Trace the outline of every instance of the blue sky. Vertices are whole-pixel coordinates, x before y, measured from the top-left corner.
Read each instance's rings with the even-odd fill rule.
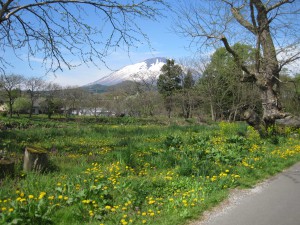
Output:
[[[174,15],[172,15],[170,11],[163,11],[164,17],[158,18],[158,21],[144,20],[137,21],[143,32],[148,36],[151,43],[151,48],[146,44],[141,44],[137,43],[137,48],[131,48],[129,52],[123,49],[117,49],[110,54],[105,60],[110,70],[105,65],[100,63],[97,67],[92,64],[84,64],[70,70],[66,67],[62,71],[58,71],[54,74],[50,72],[46,74],[46,68],[42,67],[42,60],[37,56],[34,58],[30,56],[30,63],[31,67],[28,65],[26,49],[17,52],[18,57],[9,49],[5,49],[5,51],[0,52],[0,56],[5,58],[12,66],[6,68],[6,73],[9,74],[13,73],[22,75],[26,77],[45,77],[46,80],[57,83],[63,86],[81,86],[97,80],[108,75],[114,71],[120,69],[125,66],[143,61],[143,60],[154,57],[164,57],[171,58],[178,60],[189,57],[193,57],[196,55],[197,49],[188,48],[190,44],[190,40],[178,36],[178,35],[171,31],[171,26],[173,25]],[[101,27],[101,18],[89,16],[88,19],[92,24],[99,24]],[[81,64],[77,57],[72,58],[72,63],[77,64]],[[173,5],[181,1],[167,0]],[[295,67],[295,71],[299,71],[299,63],[293,67]],[[26,2],[29,0],[21,0]],[[210,52],[212,54],[212,48]]]
[[[187,48],[189,44],[189,41],[180,37],[171,31],[172,16],[165,13],[165,17],[160,18],[156,21],[143,20],[139,21],[140,26],[142,30],[149,38],[152,48],[146,44],[139,44],[137,48],[131,48],[130,52],[120,49],[113,51],[109,57],[105,60],[107,64],[112,70],[108,69],[105,65],[99,63],[98,68],[91,64],[86,65],[84,64],[70,70],[66,68],[62,71],[57,71],[54,75],[51,71],[46,75],[46,69],[42,67],[41,59],[31,57],[30,63],[30,67],[26,58],[26,49],[17,52],[18,56],[17,58],[12,51],[8,50],[3,54],[13,66],[11,67],[7,67],[6,71],[8,74],[13,73],[22,75],[26,77],[40,77],[44,76],[46,80],[57,83],[64,86],[71,86],[75,85],[79,86],[87,84],[110,74],[113,70],[117,70],[127,65],[139,62],[152,57],[164,57],[173,58],[176,60],[187,57],[193,54],[191,50]],[[78,59],[74,58],[72,61],[76,63]]]

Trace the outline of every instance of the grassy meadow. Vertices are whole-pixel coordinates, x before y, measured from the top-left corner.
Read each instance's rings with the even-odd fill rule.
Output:
[[[198,218],[204,210],[209,209],[228,196],[230,189],[250,187],[265,178],[276,173],[300,160],[300,130],[286,129],[277,134],[272,129],[265,138],[261,138],[257,132],[243,123],[221,123],[209,125],[198,125],[192,122],[179,125],[147,120],[128,118],[108,119],[104,118],[75,120],[69,121],[38,118],[31,120],[25,118],[17,119],[2,118],[2,122],[8,129],[0,131],[0,150],[17,161],[15,177],[3,179],[0,184],[0,224],[55,224],[128,225],[133,224],[166,225],[187,224],[189,220]],[[43,173],[31,172],[25,174],[22,169],[23,148],[30,145],[42,147],[49,150],[50,166],[48,171]]]

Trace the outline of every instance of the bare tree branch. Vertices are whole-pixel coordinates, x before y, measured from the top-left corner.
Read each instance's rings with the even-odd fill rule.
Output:
[[[131,47],[136,46],[144,40],[150,47],[150,42],[146,34],[139,26],[139,19],[146,19],[155,20],[158,16],[162,16],[162,11],[168,7],[165,0],[136,0],[119,2],[112,0],[47,0],[49,1],[36,0],[29,3],[26,1],[16,1],[9,0],[0,2],[0,47],[4,49],[9,48],[15,51],[23,50],[26,46],[28,55],[27,59],[30,64],[33,57],[41,59],[45,67],[50,71],[63,70],[65,66],[69,69],[76,66],[71,58],[79,58],[81,62],[86,63],[90,62],[97,66],[100,62],[105,64],[105,58],[113,51],[122,47],[126,47],[128,52]],[[0,66],[3,70],[5,63],[5,54],[0,56]]]
[[[254,34],[258,33],[257,32],[254,25],[249,22],[245,19],[244,18],[240,13],[238,9],[234,7],[232,7],[231,10],[233,15],[238,22],[244,27]]]
[[[255,75],[251,73],[241,60],[239,56],[230,46],[224,35],[221,39],[226,49],[233,57],[237,65],[241,67],[241,69],[247,74],[242,77],[242,81],[252,81],[252,82],[256,80],[256,79]]]
[[[282,0],[278,2],[271,6],[267,8],[267,12],[269,12],[277,8],[278,8],[283,5],[287,3],[293,3],[296,1],[294,0]]]

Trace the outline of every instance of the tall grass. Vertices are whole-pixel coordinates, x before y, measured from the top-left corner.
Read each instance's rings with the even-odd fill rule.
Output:
[[[189,125],[185,126],[172,125],[168,126],[135,122],[108,125],[83,122],[57,122],[51,126],[42,126],[43,121],[39,120],[39,125],[33,124],[26,129],[13,129],[0,132],[1,148],[7,150],[8,155],[21,158],[23,149],[26,145],[37,145],[51,150],[50,160],[58,169],[44,174],[34,173],[23,174],[20,161],[16,177],[2,181],[0,192],[0,208],[1,212],[0,223],[5,224],[99,224],[111,225],[122,224],[183,224],[189,219],[197,217],[203,211],[225,198],[230,189],[238,187],[247,187],[262,179],[279,171],[300,159],[299,131],[290,132],[274,137],[261,139],[257,132],[243,124],[234,124],[222,123],[218,125],[204,126]]]

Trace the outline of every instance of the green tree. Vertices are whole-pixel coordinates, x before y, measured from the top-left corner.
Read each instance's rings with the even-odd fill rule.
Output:
[[[281,74],[281,79],[282,83],[280,95],[281,98],[283,103],[283,107],[286,111],[298,116],[300,116],[300,74],[296,74],[295,76],[290,76],[287,74]]]
[[[21,93],[21,84],[23,83],[24,79],[24,77],[20,75],[10,74],[12,75],[1,75],[0,80],[0,86],[4,91],[5,98],[9,108],[9,114],[11,118],[13,114],[13,105],[16,98],[20,97]]]
[[[20,97],[16,98],[13,104],[13,111],[17,113],[19,117],[20,112],[21,113],[29,113],[27,112],[31,110],[31,102],[29,98],[25,97]]]
[[[175,60],[171,59],[168,59],[165,65],[163,65],[161,69],[161,73],[158,79],[157,84],[158,90],[160,94],[164,97],[165,106],[168,114],[169,119],[170,118],[172,109],[173,107],[173,103],[174,99],[173,99],[175,92],[182,88],[182,86],[181,82],[182,82],[181,78],[180,78],[183,72],[181,66],[175,64]]]
[[[252,108],[255,108],[257,104],[257,100],[259,100],[258,91],[252,84],[246,83],[241,83],[240,80],[243,75],[241,68],[237,66],[233,57],[225,48],[218,48],[211,57],[210,63],[207,66],[203,73],[202,77],[199,81],[198,87],[202,96],[204,97],[204,105],[208,104],[210,111],[212,120],[226,119],[227,120],[234,120],[239,117],[240,114],[245,106]],[[248,62],[249,67],[253,66],[255,53],[254,49],[247,45],[243,45],[238,43],[231,47],[240,55],[242,61]]]

